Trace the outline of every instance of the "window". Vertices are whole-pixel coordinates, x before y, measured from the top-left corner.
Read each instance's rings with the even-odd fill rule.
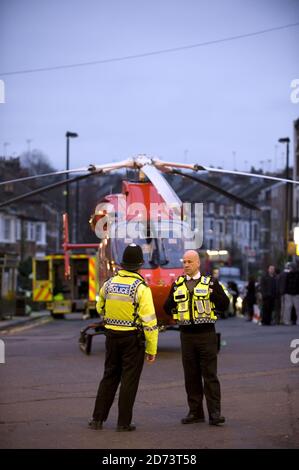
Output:
[[[11,219],[5,218],[4,218],[3,222],[4,222],[3,226],[3,230],[4,240],[9,241],[11,240],[12,230],[12,226],[11,221],[12,223]]]
[[[36,280],[48,280],[49,278],[49,262],[46,260],[36,260]]]
[[[18,219],[16,222],[16,240],[20,240],[21,238],[21,220]]]
[[[26,239],[29,241],[34,241],[35,239],[35,227],[33,222],[25,222],[25,233],[27,234]]]
[[[253,238],[256,242],[258,239],[258,225],[255,223],[253,227]]]
[[[42,241],[42,225],[38,223],[37,225],[36,223],[36,235],[35,239],[37,243],[41,243]]]
[[[211,202],[209,204],[209,213],[212,214],[214,213],[214,204],[215,203]]]
[[[13,184],[11,183],[7,183],[9,184],[5,184],[4,187],[4,191],[7,193],[13,193]]]
[[[23,240],[26,239],[27,241],[28,237],[28,222],[23,220],[22,226],[21,227],[21,231]]]
[[[30,229],[30,240],[33,241],[35,240],[35,228],[34,223],[31,222],[29,225]]]
[[[45,240],[46,230],[46,224],[45,222],[35,223],[35,240],[37,244],[46,244],[46,238]]]
[[[146,269],[150,268],[153,269],[159,266],[164,266],[168,268],[181,268],[182,258],[184,251],[184,240],[190,240],[191,231],[189,233],[189,226],[181,221],[175,222],[170,225],[167,220],[165,224],[152,223],[150,237],[147,236],[147,228],[142,221],[141,223],[130,222],[123,225],[127,232],[132,234],[131,241],[141,246],[145,263],[142,267]],[[115,238],[111,240],[112,250],[112,256],[116,263],[120,264],[123,252],[127,243],[124,238]],[[119,224],[118,229],[121,228]]]

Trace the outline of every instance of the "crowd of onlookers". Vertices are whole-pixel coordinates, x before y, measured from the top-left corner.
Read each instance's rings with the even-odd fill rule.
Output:
[[[257,282],[255,278],[251,277],[246,287],[246,294],[243,300],[242,307],[242,312],[246,317],[248,321],[253,320],[256,310],[260,311],[260,323],[263,325],[293,325],[299,324],[299,270],[295,263],[287,262],[283,271],[279,272],[274,265],[270,265],[266,273]]]

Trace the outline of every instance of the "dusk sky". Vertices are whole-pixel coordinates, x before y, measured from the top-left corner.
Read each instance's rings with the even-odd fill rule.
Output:
[[[167,160],[191,162],[246,170],[253,164],[261,168],[261,161],[272,160],[263,164],[266,170],[283,167],[285,146],[277,142],[278,138],[289,136],[293,140],[293,121],[299,117],[299,104],[291,101],[291,82],[299,77],[299,25],[257,35],[177,51],[77,67],[26,73],[11,73],[124,57],[234,37],[299,22],[299,0],[59,0],[0,0],[0,78],[5,83],[5,103],[0,105],[0,154],[17,156],[29,148],[42,150],[57,169],[65,168],[65,131],[77,132],[80,137],[71,141],[71,168],[125,159],[141,153]],[[291,163],[294,150],[291,145]]]

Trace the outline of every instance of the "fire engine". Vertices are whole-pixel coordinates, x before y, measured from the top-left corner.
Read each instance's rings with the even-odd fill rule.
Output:
[[[70,276],[65,277],[65,255],[61,254],[55,254],[33,259],[33,301],[38,302],[46,302],[46,307],[51,313],[54,318],[62,318],[64,314],[68,314],[74,311],[81,311],[90,317],[96,316],[96,297],[98,289],[97,262],[97,257],[95,252],[88,254],[73,254],[69,255],[70,269]]]

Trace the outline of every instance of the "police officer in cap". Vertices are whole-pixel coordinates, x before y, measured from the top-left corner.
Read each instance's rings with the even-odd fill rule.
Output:
[[[104,374],[99,386],[92,418],[88,426],[93,429],[102,429],[102,424],[106,421],[117,390],[120,383],[118,406],[118,420],[117,431],[132,431],[137,428],[131,424],[134,403],[143,366],[145,354],[148,362],[154,362],[157,353],[158,333],[157,323],[151,291],[144,279],[138,272],[144,262],[142,250],[139,245],[131,244],[124,251],[121,265],[123,269],[119,270],[117,274],[106,281],[100,290],[99,300],[97,304],[97,311],[104,317],[106,341],[106,353]]]

